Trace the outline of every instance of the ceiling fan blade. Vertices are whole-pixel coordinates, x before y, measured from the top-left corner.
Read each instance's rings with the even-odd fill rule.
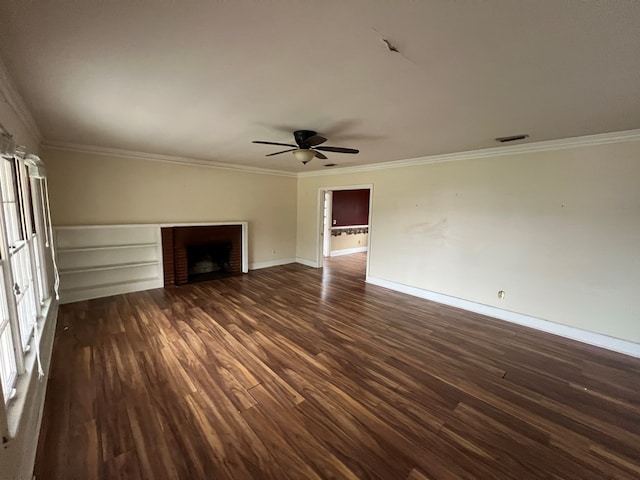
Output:
[[[304,143],[310,147],[319,145],[327,141],[327,139],[319,135],[314,135],[305,141]]]
[[[320,147],[315,147],[315,149],[323,151],[333,152],[340,153],[344,153],[355,154],[359,153],[359,150],[355,149],[341,147],[323,146],[318,146]]]
[[[315,157],[320,159],[327,160],[328,158],[327,156],[318,151],[314,150],[315,156]]]
[[[292,148],[287,150],[277,152],[265,155],[266,156],[271,156],[278,155],[284,153],[290,152],[296,150],[297,150],[297,146],[296,148]]]
[[[252,143],[269,145],[284,146],[292,147],[293,148],[297,148],[297,146],[292,144],[279,143],[275,142],[261,141],[252,141]]]

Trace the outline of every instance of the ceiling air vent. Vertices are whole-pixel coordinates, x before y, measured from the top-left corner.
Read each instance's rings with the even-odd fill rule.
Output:
[[[522,134],[518,135],[515,135],[503,137],[499,137],[495,139],[496,141],[501,143],[505,143],[522,140],[527,138],[530,136],[527,134]]]

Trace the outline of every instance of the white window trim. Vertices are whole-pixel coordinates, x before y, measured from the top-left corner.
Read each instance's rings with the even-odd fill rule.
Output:
[[[24,240],[19,240],[9,246],[9,242],[4,207],[0,208],[0,242],[2,270],[8,318],[0,321],[8,324],[6,328],[10,329],[13,342],[13,356],[16,366],[16,378],[9,387],[17,393],[5,402],[2,382],[0,382],[0,445],[9,442],[18,431],[23,414],[34,391],[34,384],[43,373],[40,366],[39,353],[41,346],[50,351],[57,312],[57,296],[52,295],[49,275],[51,268],[50,260],[55,262],[55,254],[51,240],[49,206],[46,191],[47,186],[42,163],[39,158],[31,155],[18,155],[11,158],[3,157],[1,161],[11,161],[16,158],[16,172],[15,211],[22,217],[18,224]],[[19,301],[30,303],[24,304],[25,310],[30,312],[29,323],[33,322],[33,327],[29,326],[30,332],[24,349],[20,331],[19,313],[13,289],[15,284],[13,272],[13,268],[27,268],[22,273],[24,292],[32,291]],[[17,254],[26,255],[20,267],[12,265],[11,258],[18,258]],[[3,205],[4,188],[0,188],[0,201]],[[6,175],[4,163],[0,173]],[[40,269],[36,265],[36,254],[38,258]],[[5,187],[13,179],[3,182]],[[42,345],[42,338],[46,338],[46,345]],[[45,292],[40,292],[41,284]]]
[[[36,348],[31,348],[24,356],[25,373],[18,376],[13,388],[16,390],[16,394],[5,406],[4,402],[0,402],[3,406],[5,411],[3,416],[0,408],[0,427],[4,426],[7,429],[2,431],[2,436],[5,436],[9,441],[15,437],[20,427],[20,423],[26,408],[29,405],[30,395],[33,389],[33,384],[39,380],[38,368],[37,361]],[[49,298],[45,303],[43,310],[43,316],[37,320],[37,326],[39,331],[44,333],[40,338],[47,338],[53,341],[53,335],[49,334],[48,330],[55,327],[57,312],[57,301],[53,298]],[[31,344],[36,342],[32,335]],[[48,371],[48,364],[43,369]],[[47,347],[40,344],[39,348]]]

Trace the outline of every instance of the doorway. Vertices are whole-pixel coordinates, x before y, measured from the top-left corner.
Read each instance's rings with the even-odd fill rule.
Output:
[[[320,187],[318,197],[318,214],[319,212],[317,266],[322,269],[325,262],[335,257],[346,256],[353,254],[366,255],[366,276],[369,272],[369,258],[372,236],[371,227],[373,196],[373,185],[355,185],[353,186],[327,187]]]

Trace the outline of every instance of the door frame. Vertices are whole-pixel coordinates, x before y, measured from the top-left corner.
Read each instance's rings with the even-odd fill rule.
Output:
[[[333,205],[333,190],[324,190],[324,203],[323,214],[322,241],[322,256],[323,260],[328,256],[330,256],[331,250],[331,230],[332,226],[330,222],[325,222],[325,215],[331,216],[331,213]]]
[[[318,188],[317,203],[317,207],[316,236],[316,264],[317,268],[322,268],[324,260],[323,252],[324,236],[324,200],[326,191],[353,190],[369,190],[370,194],[369,199],[368,234],[366,268],[366,277],[369,278],[370,259],[370,255],[372,247],[372,229],[373,207],[373,200],[374,188],[373,184],[356,184],[358,185],[334,186],[323,186]]]

